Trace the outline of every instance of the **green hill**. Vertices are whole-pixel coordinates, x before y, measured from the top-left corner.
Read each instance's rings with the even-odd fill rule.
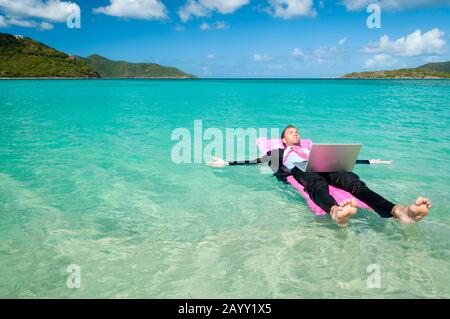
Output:
[[[418,67],[418,68],[423,69],[427,69],[439,72],[450,73],[450,61],[446,61],[448,62],[435,62],[426,64]]]
[[[409,68],[394,70],[374,71],[360,72],[356,72],[345,74],[342,78],[413,78],[411,79],[420,78],[450,78],[450,61],[448,62],[442,62],[430,63],[420,66],[416,68]]]
[[[70,56],[66,54],[27,37],[17,37],[13,35],[5,33],[0,33],[0,78],[43,78],[47,77],[64,78],[96,78],[100,77],[111,78],[192,78],[193,76],[185,73],[176,68],[163,66],[152,63],[131,63],[123,61],[112,61],[98,55],[92,55],[86,58]]]
[[[193,76],[185,73],[178,69],[173,67],[168,67],[153,63],[131,63],[124,61],[113,61],[95,54],[83,59],[88,64],[94,68],[103,78],[192,78]]]
[[[71,60],[68,55],[64,53],[49,47],[28,37],[18,38],[10,34],[4,33],[0,33],[0,77],[9,77],[13,78],[20,77],[58,77],[81,78],[93,78],[98,77],[96,70],[79,59]]]

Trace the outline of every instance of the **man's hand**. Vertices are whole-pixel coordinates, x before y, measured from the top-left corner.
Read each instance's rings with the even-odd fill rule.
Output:
[[[393,160],[385,161],[387,160],[376,159],[372,159],[368,161],[371,163],[369,164],[392,164],[393,162]]]
[[[213,161],[207,161],[206,164],[207,165],[211,167],[223,167],[228,165],[228,162],[218,157],[213,157]]]

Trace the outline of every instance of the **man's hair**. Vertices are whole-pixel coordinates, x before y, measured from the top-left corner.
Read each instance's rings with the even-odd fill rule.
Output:
[[[297,128],[293,125],[288,125],[288,126],[284,128],[281,134],[281,139],[283,139],[285,135],[287,129],[292,128]],[[283,143],[284,145],[284,142]]]

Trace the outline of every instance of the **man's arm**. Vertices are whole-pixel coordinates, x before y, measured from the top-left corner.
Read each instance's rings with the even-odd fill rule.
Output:
[[[266,163],[270,161],[270,152],[265,155],[261,157],[257,158],[253,160],[234,161],[227,161],[228,165],[232,166],[237,165],[250,165],[255,164]]]
[[[251,165],[263,163],[267,163],[270,161],[271,155],[271,154],[270,150],[267,154],[261,157],[252,160],[234,161],[227,161],[217,157],[213,157],[213,161],[207,162],[206,163],[208,166],[215,167],[233,166],[240,165]]]
[[[391,164],[394,162],[391,160],[387,161],[378,159],[373,159],[369,160],[356,160],[356,164]]]

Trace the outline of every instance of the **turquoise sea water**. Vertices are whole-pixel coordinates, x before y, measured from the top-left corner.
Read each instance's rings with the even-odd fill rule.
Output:
[[[383,298],[450,297],[450,81],[440,80],[89,80],[0,81],[0,297],[15,298],[97,298],[139,297],[170,298]],[[178,127],[193,131],[195,120],[202,120],[203,129],[217,128],[224,132],[226,128],[282,128],[288,124],[297,124],[303,137],[319,142],[362,142],[361,158],[394,159],[392,166],[359,165],[354,170],[371,188],[394,202],[409,203],[420,194],[430,197],[433,203],[430,215],[416,225],[405,226],[363,210],[344,228],[336,227],[328,216],[316,217],[297,193],[271,176],[262,174],[256,166],[213,169],[201,164],[174,164],[170,153],[176,142],[171,140],[172,131]],[[81,270],[81,288],[67,288],[67,266],[77,264]],[[371,282],[371,266],[380,269],[379,288],[370,288],[366,282]]]

